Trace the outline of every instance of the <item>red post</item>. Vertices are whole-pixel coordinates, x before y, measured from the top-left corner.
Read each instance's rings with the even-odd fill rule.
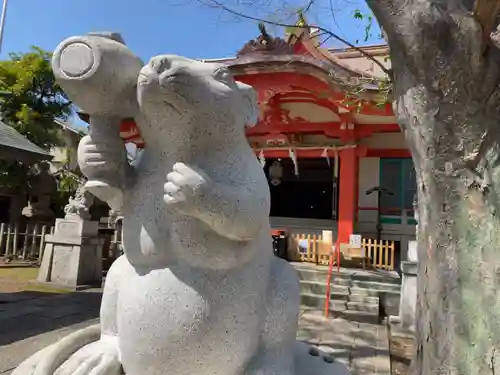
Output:
[[[349,236],[353,233],[356,220],[356,215],[358,200],[358,181],[359,175],[357,150],[354,148],[340,151],[339,201],[338,238],[339,243],[349,243]],[[338,249],[338,253],[340,253],[340,249]]]
[[[340,243],[338,240],[336,244],[336,248],[337,266],[337,273],[340,273],[340,262],[341,258],[340,247]]]
[[[332,251],[332,253],[330,257],[328,274],[327,276],[326,291],[325,312],[325,317],[328,318],[329,316],[329,309],[331,293],[331,281],[333,269],[334,251]],[[335,247],[335,255],[337,263],[337,269],[339,270],[340,259],[339,254],[339,243],[338,238]]]

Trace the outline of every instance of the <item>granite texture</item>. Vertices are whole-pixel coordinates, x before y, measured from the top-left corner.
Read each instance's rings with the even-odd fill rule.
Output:
[[[235,375],[348,374],[344,366],[326,360],[307,345],[296,341],[300,297],[298,276],[289,264],[273,255],[268,215],[270,198],[266,177],[245,137],[244,128],[257,120],[256,94],[250,86],[235,82],[227,68],[222,64],[204,63],[172,55],[154,57],[138,71],[133,55],[116,36],[95,34],[63,42],[54,55],[54,71],[60,84],[74,102],[90,114],[92,132],[80,143],[79,158],[81,169],[88,179],[87,188],[112,205],[120,207],[123,214],[123,245],[125,254],[115,261],[108,273],[103,294],[100,325],[73,334],[35,355],[19,366],[13,375],[115,375],[122,371],[128,375]],[[134,117],[146,145],[140,164],[133,168],[124,163],[123,148],[116,129],[121,111],[129,117]],[[131,96],[131,88],[136,88],[135,96]],[[123,197],[118,203],[116,195]]]

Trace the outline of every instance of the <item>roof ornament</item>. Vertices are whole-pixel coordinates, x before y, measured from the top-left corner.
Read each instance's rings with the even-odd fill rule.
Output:
[[[268,45],[272,38],[267,32],[265,26],[265,24],[261,22],[261,23],[258,24],[259,29],[261,33],[262,38],[258,38],[260,39],[260,44],[264,45]]]
[[[287,43],[284,39],[277,37],[272,37],[267,31],[265,27],[264,23],[259,23],[258,28],[259,26],[260,35],[255,39],[251,40],[245,44],[241,50],[237,54],[238,57],[245,55],[252,54],[293,54],[293,49],[291,45]]]
[[[301,27],[306,27],[308,25],[302,10],[299,10],[298,13],[298,21],[296,22],[296,26]]]

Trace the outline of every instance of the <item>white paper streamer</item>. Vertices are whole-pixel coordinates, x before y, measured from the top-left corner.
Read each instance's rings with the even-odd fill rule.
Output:
[[[328,150],[326,147],[323,151],[321,156],[325,158],[326,158],[327,163],[330,168],[330,159],[328,154]]]
[[[297,159],[295,154],[294,150],[290,148],[289,151],[289,155],[294,165],[294,170],[295,176],[297,176],[299,175],[299,171]]]
[[[261,150],[258,156],[258,158],[262,168],[264,168],[265,167],[266,161],[263,150]]]

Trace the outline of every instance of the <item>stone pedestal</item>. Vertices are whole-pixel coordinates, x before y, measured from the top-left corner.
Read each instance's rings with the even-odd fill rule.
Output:
[[[407,260],[411,262],[418,262],[418,241],[414,241],[416,240],[412,241],[409,241],[408,243],[408,247]]]
[[[417,249],[417,241],[410,241],[408,249],[408,260],[401,262],[402,280],[400,303],[400,311],[399,315],[400,325],[402,329],[413,331],[415,330],[416,315],[417,283],[418,256]]]
[[[75,215],[67,215],[65,219],[57,219],[55,225],[55,231],[53,235],[47,235],[45,241],[45,245],[43,257],[37,280],[38,283],[49,283],[61,287],[73,289],[78,289],[91,286],[100,286],[102,281],[102,249],[103,241],[97,237],[99,223],[82,219]]]
[[[416,310],[417,290],[417,270],[418,262],[405,261],[401,262],[402,280],[400,306],[400,322],[401,328],[413,331],[415,330],[415,326],[416,318],[415,314]]]

